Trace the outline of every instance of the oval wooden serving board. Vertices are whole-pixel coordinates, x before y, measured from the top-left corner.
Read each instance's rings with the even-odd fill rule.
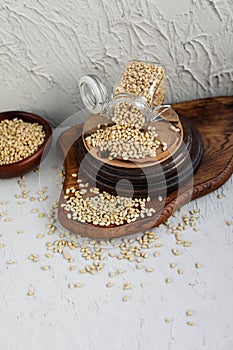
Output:
[[[78,222],[67,219],[66,215],[61,206],[64,202],[64,193],[67,188],[73,186],[77,186],[77,180],[71,175],[79,172],[75,151],[75,141],[82,136],[83,125],[79,125],[72,127],[64,132],[59,139],[58,144],[64,155],[65,178],[59,201],[58,218],[62,225],[74,233],[92,238],[102,238],[109,239],[147,230],[159,225],[168,219],[173,212],[189,201],[205,195],[215,190],[226,182],[233,172],[233,96],[229,97],[221,97],[197,100],[188,102],[179,103],[173,105],[174,110],[181,116],[188,119],[201,133],[204,145],[204,154],[202,163],[194,177],[192,186],[188,183],[177,191],[171,193],[167,196],[163,207],[160,210],[161,204],[156,198],[149,203],[149,207],[154,207],[158,211],[152,216],[137,220],[135,222],[119,226],[109,227],[105,227],[95,226],[91,224]]]

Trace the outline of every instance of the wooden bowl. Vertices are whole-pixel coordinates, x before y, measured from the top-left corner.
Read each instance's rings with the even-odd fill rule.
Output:
[[[4,165],[0,165],[0,178],[4,179],[5,178],[11,178],[20,176],[35,169],[40,163],[42,156],[44,157],[48,152],[51,145],[52,137],[52,132],[51,128],[49,124],[46,120],[39,116],[31,113],[20,111],[9,111],[7,112],[0,113],[0,121],[7,119],[11,120],[15,118],[21,119],[26,122],[35,123],[42,125],[45,132],[45,139],[43,143],[36,152],[24,159],[10,164]]]

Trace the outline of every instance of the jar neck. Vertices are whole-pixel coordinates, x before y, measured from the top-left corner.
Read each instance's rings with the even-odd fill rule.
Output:
[[[153,116],[152,111],[150,107],[147,103],[146,99],[140,96],[136,96],[132,94],[125,93],[115,94],[114,96],[109,102],[107,106],[106,113],[106,115],[110,117],[110,118],[114,118],[115,116],[115,112],[121,110],[121,112],[128,114],[127,118],[129,117],[129,113],[137,114],[139,113],[144,118],[145,122],[146,123],[150,121]]]

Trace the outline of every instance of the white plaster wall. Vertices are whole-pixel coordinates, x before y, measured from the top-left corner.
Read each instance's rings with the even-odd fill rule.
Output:
[[[92,72],[103,78],[110,89],[121,72],[124,64],[131,58],[135,58],[160,62],[166,69],[168,78],[167,91],[167,102],[174,102],[211,96],[232,94],[233,86],[233,0],[64,0],[0,0],[0,111],[18,109],[37,112],[58,123],[74,112],[83,108],[77,85],[81,75]]]

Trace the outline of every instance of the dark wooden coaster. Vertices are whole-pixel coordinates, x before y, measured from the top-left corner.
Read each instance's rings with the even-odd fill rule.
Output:
[[[150,162],[145,168],[144,163],[129,161],[117,161],[114,165],[114,161],[98,158],[86,149],[82,137],[79,137],[75,144],[76,152],[76,156],[78,164],[80,176],[92,185],[97,187],[112,194],[117,195],[120,191],[123,196],[132,197],[144,198],[149,196],[154,198],[161,195],[164,197],[175,190],[193,176],[200,164],[203,153],[203,143],[199,131],[185,118],[181,118],[179,125],[182,132],[183,143],[179,143],[179,147],[167,158],[167,152],[164,161],[160,154],[159,161]],[[163,121],[156,127],[160,136],[160,129],[167,132],[167,139],[172,138],[174,131],[170,130],[171,122]],[[116,186],[121,181],[120,189]],[[166,139],[164,134],[163,139]]]
[[[59,202],[58,217],[63,226],[75,233],[92,238],[112,238],[126,235],[146,230],[159,225],[163,222],[176,210],[189,201],[202,196],[213,191],[226,182],[233,172],[233,97],[219,97],[175,104],[173,107],[181,118],[183,124],[186,119],[195,127],[201,134],[204,146],[204,153],[202,162],[194,177],[191,181],[186,182],[176,190],[169,193],[166,198],[164,203],[159,202],[156,197],[149,203],[149,207],[153,207],[158,211],[152,216],[137,220],[132,223],[119,226],[109,227],[101,227],[90,224],[77,222],[67,219],[66,214],[60,206],[64,201],[64,192],[68,187],[77,186],[77,181],[71,174],[79,172],[79,166],[76,157],[76,141],[82,136],[82,125],[75,126],[65,131],[61,136],[59,140],[59,145],[65,157],[64,165],[65,167],[65,179]],[[189,138],[190,134],[185,136]]]

